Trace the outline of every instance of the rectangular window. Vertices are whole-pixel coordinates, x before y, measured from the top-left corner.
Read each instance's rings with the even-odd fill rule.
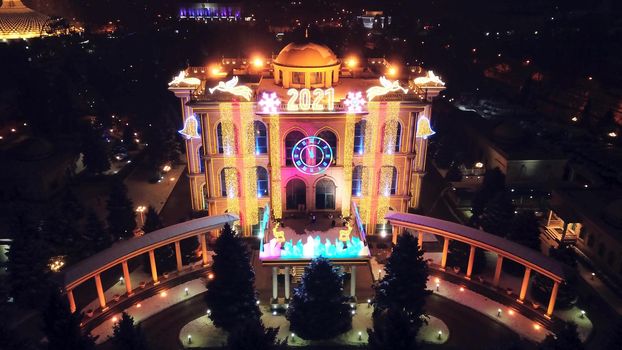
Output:
[[[306,73],[300,72],[292,72],[292,79],[291,83],[296,84],[304,84],[305,74]]]

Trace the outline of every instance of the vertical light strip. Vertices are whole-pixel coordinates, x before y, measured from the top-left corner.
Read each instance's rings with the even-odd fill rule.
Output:
[[[255,158],[255,138],[254,121],[253,102],[240,102],[240,107],[241,131],[241,146],[243,157],[244,185],[244,196],[246,220],[245,225],[254,225],[258,223],[257,179],[257,172]]]
[[[342,216],[345,217],[350,216],[350,211],[352,187],[353,156],[354,135],[355,121],[355,114],[349,112],[346,116],[344,144],[344,161],[343,165],[344,169],[344,188],[342,194]]]
[[[373,185],[375,180],[374,171],[374,166],[377,156],[376,151],[378,139],[377,134],[379,110],[380,103],[370,101],[368,104],[368,114],[365,120],[364,150],[362,176],[361,182],[362,198],[360,205],[360,212],[362,220],[366,225],[370,225],[372,200],[373,194]],[[368,227],[367,231],[372,233],[376,230]]]
[[[377,213],[376,215],[377,223],[382,224],[386,223],[385,216],[390,205],[391,188],[393,176],[393,171],[395,160],[395,146],[398,142],[397,137],[398,118],[400,107],[400,102],[396,101],[389,101],[387,105],[385,116],[386,123],[385,124],[383,139],[383,149],[381,161],[382,167],[380,171],[378,202]]]
[[[224,155],[225,175],[225,181],[227,196],[227,209],[229,213],[239,214],[238,179],[236,164],[235,130],[233,121],[232,104],[228,102],[224,102],[219,105],[220,109],[222,132],[222,138]]]
[[[280,154],[281,146],[280,127],[278,114],[270,114],[269,121],[270,132],[269,136],[270,142],[270,155],[271,177],[271,186],[270,190],[271,196],[271,202],[273,213],[275,219],[282,219],[282,203],[281,198],[282,194],[281,177],[281,156]]]

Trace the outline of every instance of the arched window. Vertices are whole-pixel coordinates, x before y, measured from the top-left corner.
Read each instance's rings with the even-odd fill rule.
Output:
[[[335,134],[332,131],[328,130],[324,130],[318,134],[317,137],[324,139],[330,146],[332,150],[333,156],[333,164],[335,164],[337,159],[337,138]]]
[[[224,153],[224,149],[222,133],[222,123],[218,123],[216,130],[217,138],[217,151],[219,154],[223,154]]]
[[[305,137],[303,133],[299,131],[294,130],[287,134],[285,138],[285,152],[286,166],[291,166],[293,165],[292,158],[292,150],[295,144],[299,141]]]
[[[220,173],[220,174],[221,196],[226,197],[230,194],[227,182],[227,173],[230,172],[235,176],[237,177],[237,170],[234,168],[228,167],[230,168],[223,168]],[[231,196],[235,196],[237,194],[235,193],[231,193]],[[237,188],[233,188],[234,192]],[[233,184],[228,184],[231,185],[235,185]]]
[[[207,210],[207,206],[208,194],[207,185],[205,182],[202,187],[202,208],[205,210]]]
[[[392,166],[382,166],[383,170],[389,168],[390,168],[391,181],[390,186],[389,188],[379,188],[380,194],[385,196],[390,195],[395,195],[397,192],[397,185],[398,175],[397,168]]]
[[[384,124],[382,137],[386,139],[383,140],[383,149],[384,153],[396,153],[400,151],[401,142],[402,130],[401,124],[396,120],[392,120]],[[395,129],[395,139],[386,137],[387,130]]]
[[[199,170],[202,174],[205,170],[204,168],[203,155],[203,146],[200,146],[197,151],[198,160],[199,164]]]
[[[315,205],[316,209],[335,209],[335,196],[336,188],[334,182],[329,179],[325,178],[318,181],[316,185],[316,198]]]
[[[362,195],[362,181],[363,167],[361,166],[355,166],[352,173],[352,195],[358,197]]]
[[[355,124],[354,133],[354,139],[353,150],[355,154],[363,154],[364,152],[365,144],[364,146],[365,138],[365,134],[366,122],[365,120],[361,120]]]
[[[266,126],[262,122],[258,121],[254,121],[255,143],[255,150],[256,154],[266,154],[268,149],[267,142],[267,135]]]
[[[286,188],[286,210],[303,210],[306,206],[306,186],[304,182],[300,179],[294,178],[287,183]]]
[[[263,197],[268,195],[269,191],[268,186],[269,186],[268,173],[266,169],[263,167],[259,166],[256,168],[257,184],[257,197]]]

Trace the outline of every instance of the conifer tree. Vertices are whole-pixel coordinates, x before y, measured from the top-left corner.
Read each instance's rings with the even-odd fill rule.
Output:
[[[505,237],[508,233],[514,217],[514,211],[515,209],[510,197],[506,192],[499,192],[488,202],[479,220],[479,224],[484,231],[500,236]]]
[[[115,349],[120,350],[148,350],[147,342],[140,325],[134,324],[134,320],[130,315],[123,311],[121,318],[113,327],[113,335],[111,339]]]
[[[80,324],[82,315],[77,313],[70,313],[69,306],[66,298],[57,292],[52,292],[49,298],[48,304],[42,314],[43,320],[43,329],[48,341],[48,350],[65,350],[69,349],[76,350],[91,350],[95,349],[95,340],[89,333],[83,334]]]
[[[89,126],[85,126],[83,132],[82,147],[83,161],[88,171],[95,174],[99,174],[108,170],[109,170],[111,165],[108,156],[105,144],[101,134],[96,130]]]
[[[63,215],[68,218],[75,222],[75,221],[84,218],[84,207],[73,191],[69,187],[63,194],[60,204],[60,208]]]
[[[511,226],[507,228],[507,238],[515,242],[538,251],[540,248],[540,238],[539,240],[540,230],[539,223],[533,211],[523,211],[514,216]]]
[[[247,248],[239,237],[235,236],[230,225],[226,224],[215,243],[215,254],[213,258],[212,270],[215,277],[207,282],[205,296],[207,306],[211,311],[210,317],[216,327],[220,327],[227,331],[231,331],[244,321],[259,320],[261,314],[258,306],[254,287],[255,275],[251,265],[249,253]]]
[[[368,329],[368,348],[371,350],[413,350],[417,349],[417,343],[416,338],[419,329],[413,326],[410,317],[406,311],[395,308],[391,308],[378,313],[373,318],[373,329]]]
[[[115,178],[112,183],[107,204],[108,213],[107,220],[109,233],[117,239],[122,238],[126,239],[133,237],[133,231],[136,227],[135,214],[133,204],[127,194],[127,188],[121,179]]]
[[[155,249],[154,252],[158,272],[167,272],[175,269],[176,265],[175,253],[173,247],[171,244]],[[149,206],[145,216],[145,223],[142,229],[147,234],[160,229],[163,227],[161,220],[157,212],[153,206]],[[143,266],[147,272],[151,273],[151,267],[148,255],[144,255],[144,261]]]
[[[473,215],[471,220],[475,223],[478,221],[479,217],[483,212],[488,202],[498,193],[504,190],[505,186],[505,176],[498,167],[496,168],[487,170],[484,177],[481,187],[475,195],[472,205],[472,209]]]
[[[408,233],[399,236],[396,244],[385,266],[385,275],[375,287],[376,295],[374,301],[374,315],[389,309],[404,310],[410,319],[412,327],[417,331],[422,326],[425,313],[424,307],[427,295],[431,293],[427,288],[428,272],[428,267],[423,258],[423,251],[419,249],[417,239]]]
[[[570,322],[563,322],[563,325],[560,331],[555,335],[551,334],[547,335],[545,339],[539,344],[538,349],[541,350],[583,350],[584,346],[579,338],[577,330],[577,324]]]
[[[99,219],[94,211],[90,210],[87,213],[86,222],[84,228],[84,238],[88,247],[88,253],[93,254],[103,250],[111,246],[112,244],[112,238],[108,232],[105,229],[102,222]]]
[[[277,338],[279,328],[264,327],[263,322],[254,320],[250,320],[244,322],[236,327],[233,331],[229,333],[227,343],[227,348],[233,350],[269,350],[286,349],[286,340],[280,342]]]
[[[304,339],[313,340],[330,339],[351,329],[352,325],[352,316],[347,297],[343,295],[343,276],[335,266],[327,259],[321,257],[312,260],[309,266],[305,268],[300,285],[294,289],[294,293],[286,313],[286,317],[290,323],[290,329]]]

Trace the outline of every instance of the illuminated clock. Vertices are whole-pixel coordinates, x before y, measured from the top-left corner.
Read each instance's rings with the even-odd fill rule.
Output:
[[[305,174],[314,175],[324,172],[331,164],[333,160],[333,152],[331,147],[324,139],[314,136],[310,136],[302,139],[295,144],[292,150],[292,160],[296,168],[301,172]]]

